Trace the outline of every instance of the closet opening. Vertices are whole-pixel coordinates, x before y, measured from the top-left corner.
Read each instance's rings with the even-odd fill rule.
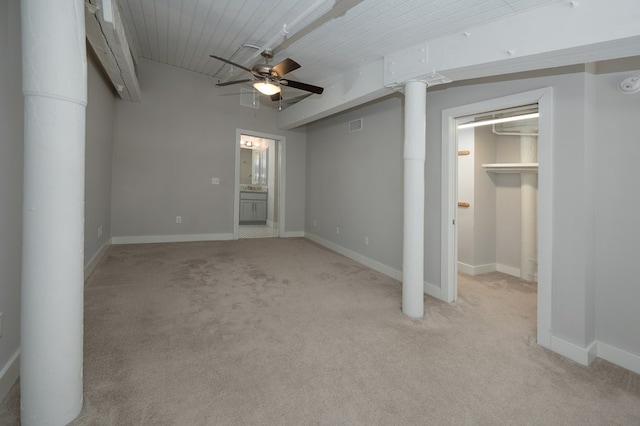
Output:
[[[458,178],[460,151],[465,149],[458,146],[459,133],[466,129],[458,129],[458,125],[473,121],[478,122],[501,117],[492,117],[500,114],[525,115],[528,106],[537,106],[538,111],[537,124],[537,192],[536,206],[534,210],[536,232],[535,269],[531,273],[538,282],[530,284],[536,287],[536,315],[537,343],[549,349],[552,344],[551,325],[553,250],[552,216],[553,208],[553,154],[554,150],[553,123],[553,88],[547,87],[445,109],[442,113],[441,236],[440,299],[450,302],[456,300],[458,292],[458,233],[460,229],[458,216],[465,213],[458,203],[468,201],[459,197]],[[520,157],[520,138],[524,137],[522,129],[517,129],[517,135],[507,135],[517,138],[518,142],[500,149],[500,157],[481,162],[474,169],[473,174],[488,179],[492,184],[506,180],[507,192],[495,195],[496,202],[507,202],[513,210],[522,209],[522,200],[518,197],[521,187],[519,180],[523,170],[532,171],[533,165],[529,166]],[[475,266],[478,273],[483,265],[493,265],[516,275],[525,269],[520,263],[521,259],[527,260],[527,256],[521,256],[519,244],[518,249],[508,255],[504,254],[505,247],[493,245],[491,250],[500,251],[501,257],[487,260],[474,259],[470,266]],[[507,219],[502,217],[508,212],[499,209],[500,216],[491,220],[502,225]],[[512,231],[510,244],[523,240],[519,232]],[[499,168],[505,172],[511,170],[515,172],[510,178],[508,173],[494,173]],[[496,168],[493,172],[487,171],[491,166],[483,168],[482,164],[493,164]],[[499,132],[505,131],[504,126],[494,123]],[[474,196],[474,208],[476,199],[479,203],[486,201]],[[503,228],[500,232],[504,235],[510,232]],[[520,221],[514,226],[520,228]],[[519,215],[509,212],[512,217]],[[475,128],[485,127],[476,124]]]
[[[537,282],[537,229],[538,163],[537,152],[538,140],[538,104],[530,104],[517,107],[482,113],[456,119],[458,148],[457,175],[458,204],[457,209],[457,270],[474,276],[491,272],[500,272],[533,283]]]

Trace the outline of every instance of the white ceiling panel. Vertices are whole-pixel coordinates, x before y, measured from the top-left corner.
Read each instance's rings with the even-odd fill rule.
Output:
[[[120,8],[134,45],[142,57],[216,77],[216,80],[245,77],[244,71],[236,70],[208,56],[212,54],[226,58],[247,67],[263,60],[259,55],[261,49],[272,48],[277,52],[272,64],[289,56],[303,66],[292,74],[295,79],[313,84],[331,74],[342,73],[360,64],[372,62],[403,48],[457,32],[472,31],[475,26],[560,0],[336,0],[235,0],[119,0]],[[285,25],[291,40],[285,43],[283,49],[277,49],[286,40],[282,30]],[[336,17],[339,7],[344,7],[348,10]]]

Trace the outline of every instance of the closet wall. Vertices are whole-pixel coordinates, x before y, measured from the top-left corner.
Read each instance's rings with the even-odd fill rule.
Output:
[[[501,136],[493,133],[490,125],[475,128],[458,130],[458,151],[469,151],[469,155],[458,155],[458,201],[469,203],[469,207],[458,206],[458,271],[475,275],[494,271],[498,271],[520,277],[521,206],[520,173],[491,173],[482,168],[482,164],[501,163],[520,163],[520,136]]]

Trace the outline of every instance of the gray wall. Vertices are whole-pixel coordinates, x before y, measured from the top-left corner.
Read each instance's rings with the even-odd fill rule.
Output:
[[[286,231],[304,231],[304,186],[305,130],[282,131],[277,128],[278,110],[261,105],[258,110],[240,106],[238,93],[226,94],[214,86],[214,82],[207,76],[142,59],[139,68],[139,79],[143,94],[142,103],[118,102],[116,106],[115,143],[113,155],[112,232],[114,237],[207,234],[231,234],[233,230],[236,128],[286,137]],[[220,179],[220,185],[211,185],[212,176]],[[175,217],[182,216],[182,224],[176,224]]]
[[[457,207],[457,221],[458,227],[457,248],[458,262],[471,267],[476,266],[474,249],[475,207],[474,197],[475,189],[475,156],[476,152],[475,141],[475,130],[472,128],[458,130],[458,150],[465,150],[470,151],[468,155],[459,155],[457,162],[458,184],[457,190],[458,194],[457,200],[463,202],[468,202],[470,207]]]
[[[111,83],[105,78],[90,46],[87,46],[88,72],[88,100],[86,112],[85,181],[85,267],[90,264],[92,260],[98,260],[103,250],[107,248],[110,242],[111,230],[111,179],[113,136],[113,128],[116,99]],[[102,234],[98,236],[98,227],[102,227]]]
[[[474,129],[463,129],[458,132],[458,150],[470,150],[470,155],[458,156],[458,200],[470,202],[469,208],[459,207],[457,211],[458,237],[458,260],[469,273],[483,273],[496,270],[519,276],[520,262],[520,175],[516,173],[489,173],[482,168],[483,163],[520,163],[520,151],[519,138],[514,136],[499,136],[493,133],[490,126],[482,126]]]
[[[402,269],[402,210],[403,198],[402,183],[403,179],[402,134],[402,99],[397,95],[371,105],[365,106],[309,125],[307,129],[307,232],[337,245],[356,252],[399,271]],[[364,117],[362,130],[349,133],[349,121]],[[369,246],[364,245],[365,236],[369,237]],[[336,234],[336,227],[340,227],[340,233]]]
[[[497,230],[496,217],[496,186],[493,180],[495,176],[486,172],[482,167],[483,164],[496,162],[496,138],[491,132],[490,126],[483,126],[475,128],[474,183],[474,198],[472,202],[475,204],[474,215],[474,237],[473,241],[474,251],[474,265],[496,264],[496,234]]]
[[[19,348],[20,340],[20,295],[21,273],[23,151],[23,98],[21,88],[21,61],[20,10],[18,1],[1,1],[0,6],[0,79],[0,302],[0,310],[3,314],[3,335],[0,339],[0,372],[7,368],[10,361]],[[4,398],[5,394],[13,383],[17,371],[12,371],[0,378],[0,401]]]
[[[636,266],[640,252],[640,223],[638,216],[640,201],[637,196],[640,179],[640,168],[638,164],[640,157],[640,94],[624,95],[617,92],[614,86],[627,77],[640,74],[640,64],[636,64],[635,72],[623,72],[597,75],[595,164],[594,225],[593,242],[595,249],[594,264],[596,320],[596,336],[598,340],[636,355],[640,355],[640,307],[640,276]]]
[[[21,280],[23,149],[23,118],[24,104],[22,92],[20,21],[19,1],[0,2],[0,55],[3,59],[0,64],[0,236],[0,310],[3,314],[3,335],[0,339],[0,372],[9,367],[8,362],[19,349],[20,339],[20,294]],[[110,234],[111,157],[114,99],[112,91],[100,73],[91,52],[88,52],[88,100],[86,121],[85,236],[85,265],[108,243]],[[7,376],[0,377],[0,401],[8,389],[10,371]],[[102,238],[97,238],[98,223],[104,226]]]
[[[637,337],[640,312],[635,303],[640,299],[640,281],[633,266],[640,234],[637,220],[638,200],[633,197],[633,185],[640,181],[640,172],[633,162],[640,158],[639,95],[625,97],[617,93],[614,82],[634,73],[593,76],[582,67],[570,67],[538,73],[526,73],[463,82],[430,88],[427,94],[427,123],[425,179],[425,281],[439,287],[440,281],[442,110],[546,87],[553,86],[553,206],[552,333],[555,337],[584,348],[596,337],[596,311],[597,315],[597,339],[640,356],[640,341]],[[334,243],[395,268],[401,266],[402,218],[401,186],[402,166],[402,103],[394,97],[308,126],[307,185],[307,230]],[[378,252],[374,254],[361,244],[361,235],[371,229],[389,229],[390,224],[393,231],[387,234]],[[366,143],[346,131],[348,120],[364,116]],[[341,235],[335,235],[334,226],[342,226]],[[367,131],[369,123],[374,123],[374,131]],[[314,219],[319,221],[316,229],[311,225]],[[363,144],[371,150],[362,151]]]
[[[440,282],[441,166],[442,135],[441,122],[442,110],[550,86],[554,88],[553,147],[553,233],[552,334],[565,341],[584,347],[591,342],[588,337],[593,331],[594,311],[587,306],[587,296],[594,290],[587,285],[587,237],[588,229],[585,217],[575,213],[586,210],[589,190],[583,184],[586,167],[585,161],[585,73],[583,67],[574,67],[542,73],[527,73],[463,82],[442,87],[436,86],[427,93],[427,146],[426,175],[426,246],[425,267],[426,281],[438,286]]]
[[[521,178],[519,173],[511,173],[507,174],[496,174],[492,176],[496,186],[496,264],[506,266],[511,271],[520,270],[521,212]],[[520,136],[495,136],[496,144],[496,163],[520,163]]]

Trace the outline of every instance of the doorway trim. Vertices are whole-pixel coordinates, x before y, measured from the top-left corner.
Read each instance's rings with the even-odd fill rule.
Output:
[[[253,136],[253,137],[276,140],[277,170],[276,178],[278,190],[277,194],[278,212],[277,216],[278,220],[278,237],[285,237],[285,216],[286,194],[285,178],[286,174],[285,166],[286,152],[286,136],[270,134],[256,131],[237,128],[235,142],[235,163],[234,192],[233,239],[239,239],[239,214],[240,192],[240,149],[241,135]]]
[[[553,89],[549,87],[540,89],[475,103],[447,109],[442,111],[442,145],[441,228],[441,293],[448,303],[457,299],[457,214],[457,168],[458,152],[456,119],[462,117],[500,109],[509,108],[534,103],[538,103],[539,113],[538,155],[538,278],[537,329],[537,340],[540,345],[547,348],[551,348],[552,258],[553,166]]]

